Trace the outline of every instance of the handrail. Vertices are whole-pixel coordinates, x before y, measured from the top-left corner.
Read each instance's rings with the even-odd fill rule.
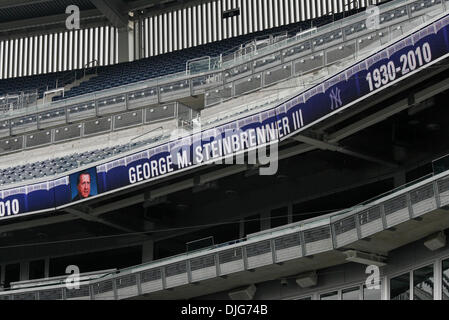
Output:
[[[87,76],[86,75],[86,71],[88,68],[92,68],[89,66],[93,63],[94,63],[95,73],[99,72],[98,71],[98,68],[99,64],[98,59],[93,59],[95,60],[92,60],[85,64],[83,68],[83,77]]]
[[[95,64],[94,66],[98,66],[98,59],[94,59],[88,62],[84,65],[84,69],[89,68],[92,63],[96,63]]]
[[[149,147],[153,142],[149,145],[143,146],[142,149],[145,148]],[[10,187],[15,187],[16,185],[16,183],[12,184],[11,183]],[[137,149],[133,152],[139,152],[140,148],[139,149],[138,151]],[[98,163],[93,163],[90,165],[95,165]],[[17,185],[21,185],[23,183],[21,182]],[[126,156],[125,152],[124,154],[123,152],[123,156]],[[56,177],[59,175],[54,176]],[[161,143],[161,141],[158,142]]]
[[[190,75],[192,74],[190,68],[190,64],[197,61],[206,60],[207,58],[208,62],[208,69],[210,70],[211,61],[211,57],[209,56],[201,56],[203,57],[194,58],[186,61],[186,75]]]
[[[153,129],[149,131],[137,136],[132,138],[130,141],[131,142],[132,142],[146,135],[156,131],[157,130],[163,130],[163,126],[159,126],[159,127]]]

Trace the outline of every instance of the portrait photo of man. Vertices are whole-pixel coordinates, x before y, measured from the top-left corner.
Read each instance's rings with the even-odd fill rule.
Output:
[[[78,192],[76,196],[72,199],[72,201],[76,201],[81,200],[88,198],[91,194],[91,174],[86,171],[79,174],[76,187]]]

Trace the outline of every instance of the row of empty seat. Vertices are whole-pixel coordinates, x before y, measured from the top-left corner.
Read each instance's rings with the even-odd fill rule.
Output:
[[[95,150],[82,153],[76,153],[62,157],[59,157],[42,161],[35,162],[24,165],[10,167],[0,170],[0,185],[4,185],[11,184],[27,180],[41,178],[67,172],[76,168],[82,166],[102,160],[140,147],[149,144],[150,144],[169,137],[161,135],[144,140]]]
[[[55,89],[58,87],[64,87],[64,85],[71,83],[82,77],[82,72],[68,71],[52,73],[38,75],[6,79],[0,80],[0,96],[4,96],[24,92],[37,92],[38,97],[39,99],[43,98],[44,92],[50,90]]]

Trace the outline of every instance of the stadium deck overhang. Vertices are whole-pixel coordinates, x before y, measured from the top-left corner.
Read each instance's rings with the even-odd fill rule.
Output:
[[[449,228],[449,217],[447,209],[440,208],[424,215],[418,220],[409,220],[389,229],[376,233],[370,237],[359,240],[346,246],[313,255],[290,260],[277,264],[273,264],[228,275],[224,277],[218,277],[192,284],[181,286],[167,290],[163,290],[133,298],[134,299],[188,299],[203,296],[217,292],[217,287],[221,292],[261,282],[272,280],[277,280],[288,277],[293,278],[311,271],[315,271],[348,263],[346,251],[351,250],[370,254],[379,255],[386,258],[385,262],[388,266],[388,253],[404,246],[421,240],[424,244],[424,239],[437,232]],[[365,268],[367,264],[360,264]]]

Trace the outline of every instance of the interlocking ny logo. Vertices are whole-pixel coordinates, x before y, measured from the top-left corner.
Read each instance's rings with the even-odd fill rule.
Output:
[[[337,109],[337,108],[341,107],[343,103],[342,102],[341,98],[340,93],[341,92],[339,88],[334,88],[336,89],[332,89],[330,95],[329,93],[329,97],[331,101],[331,110]]]

